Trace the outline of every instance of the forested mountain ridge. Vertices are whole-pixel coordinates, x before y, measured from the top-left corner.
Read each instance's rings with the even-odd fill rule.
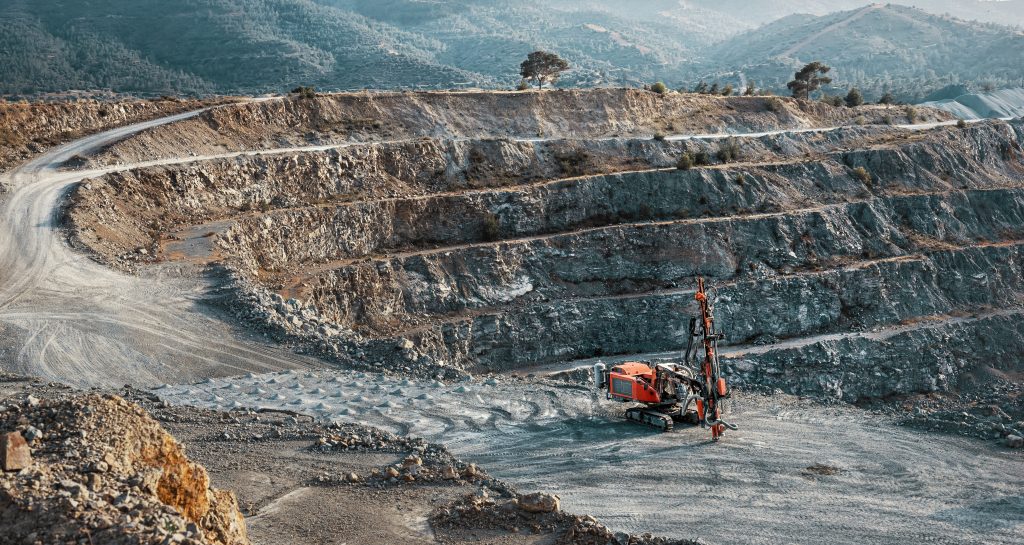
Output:
[[[902,6],[874,4],[857,9],[819,17],[800,15],[792,15],[725,41],[705,51],[707,71],[740,72],[768,87],[782,90],[793,70],[812,60],[823,60],[832,67],[833,91],[839,92],[855,85],[875,97],[886,91],[892,90],[904,100],[917,100],[945,86],[970,82],[978,86],[999,87],[1021,85],[1024,80],[1024,33],[1020,29],[929,14],[919,10]]]
[[[798,64],[814,58],[835,66],[836,90],[850,84],[865,88],[870,96],[892,89],[905,98],[918,98],[949,84],[1018,84],[1022,67],[1020,29],[963,21],[896,6],[878,6],[854,22],[830,29],[861,9],[827,15],[791,15],[750,30],[776,14],[802,9],[819,12],[827,5],[846,5],[852,1],[785,0],[712,2],[708,0],[652,0],[640,3],[570,0],[186,0],[171,3],[152,0],[12,0],[0,6],[0,94],[28,94],[76,89],[111,90],[140,94],[277,93],[302,84],[329,90],[372,88],[508,88],[518,82],[518,63],[535,48],[556,51],[573,66],[562,78],[563,86],[636,85],[662,80],[674,87],[718,79],[735,86],[746,78],[780,92]],[[1012,8],[1019,0],[1013,0],[1000,7]]]

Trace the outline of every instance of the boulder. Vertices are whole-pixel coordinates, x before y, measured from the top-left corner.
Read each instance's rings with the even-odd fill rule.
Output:
[[[31,465],[32,461],[30,450],[26,441],[19,432],[10,432],[0,436],[0,467],[5,471],[19,471]]]
[[[557,495],[542,493],[533,493],[519,497],[519,505],[522,510],[533,513],[552,513],[560,510],[560,501]]]

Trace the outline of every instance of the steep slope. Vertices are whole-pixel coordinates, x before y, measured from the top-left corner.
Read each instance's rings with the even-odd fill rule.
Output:
[[[576,70],[567,77],[574,82],[644,81],[662,70],[675,70],[690,55],[687,44],[707,42],[703,36],[680,35],[676,28],[657,22],[632,22],[603,11],[557,10],[534,0],[514,3],[464,0],[428,4],[403,0],[369,2],[358,0],[192,0],[170,3],[147,0],[125,4],[114,0],[100,0],[86,4],[60,0],[16,1],[0,7],[0,93],[22,93],[79,88],[106,88],[136,92],[250,92],[281,91],[301,83],[336,89],[356,89],[366,87],[450,87],[460,84],[509,85],[518,80],[518,62],[538,46],[557,50],[571,61]]]
[[[467,79],[468,75],[457,69],[437,64],[427,51],[440,45],[351,13],[325,7],[306,0],[190,0],[172,3],[149,0],[127,3],[111,0],[83,3],[58,0],[44,0],[36,2],[13,2],[0,9],[2,35],[8,36],[0,55],[1,92],[26,92],[80,88],[110,87],[120,91],[157,92],[173,89],[181,92],[280,91],[298,83],[348,88],[406,85],[447,85]]]
[[[932,15],[916,9],[892,5],[874,4],[854,10],[817,17],[793,15],[727,41],[706,51],[710,71],[727,67],[745,72],[747,76],[767,86],[782,89],[796,67],[813,60],[822,60],[833,67],[833,88],[838,92],[851,85],[860,87],[874,98],[887,89],[894,89],[904,100],[914,100],[949,83],[975,81],[998,85],[1017,84],[1024,76],[1024,33],[1015,29]]]
[[[904,7],[843,2],[779,1],[752,4],[662,0],[641,3],[522,0],[188,0],[177,2],[96,0],[87,4],[65,0],[12,0],[0,8],[0,93],[28,93],[74,89],[109,89],[140,93],[279,92],[303,83],[337,91],[365,88],[509,87],[518,81],[518,64],[531,50],[552,49],[569,60],[573,68],[562,77],[566,85],[637,85],[661,79],[673,85],[744,71],[758,83],[781,89],[796,65],[813,58],[835,64],[839,84],[853,83],[878,93],[887,86],[904,92],[910,98],[950,83],[985,81],[1001,86],[1022,78],[1020,32],[1009,28],[951,19]],[[819,15],[843,7],[854,11]]]

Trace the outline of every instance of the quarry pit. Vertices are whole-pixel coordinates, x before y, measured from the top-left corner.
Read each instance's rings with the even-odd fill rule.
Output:
[[[44,217],[60,203],[58,220],[5,254],[12,260],[30,253],[34,281],[1,291],[0,324],[27,339],[16,361],[28,371],[81,386],[131,382],[172,404],[222,410],[261,406],[426,438],[522,487],[560,492],[567,510],[592,514],[613,529],[727,543],[817,542],[882,543],[896,534],[908,541],[1015,543],[1021,539],[1020,494],[1022,458],[1001,445],[1022,429],[1024,178],[1024,124],[1019,120],[958,123],[942,112],[885,105],[848,109],[772,97],[708,97],[629,90],[508,93],[349,94],[234,103],[62,150],[15,176],[7,207]],[[598,361],[679,359],[698,275],[718,287],[717,315],[727,334],[722,362],[740,392],[734,408],[742,429],[719,451],[686,429],[659,436],[619,421],[616,409],[589,390],[583,369]],[[658,501],[623,514],[613,499],[619,486],[645,478],[658,471]],[[64,316],[52,294],[71,292],[93,321]],[[724,484],[709,491],[698,461],[706,456],[719,460]],[[178,339],[191,344],[188,372],[169,364]],[[625,467],[620,481],[602,481],[602,467]],[[89,356],[80,346],[100,339],[103,352]],[[106,317],[127,307],[134,313],[114,322]],[[878,524],[866,533],[862,521],[870,515]]]

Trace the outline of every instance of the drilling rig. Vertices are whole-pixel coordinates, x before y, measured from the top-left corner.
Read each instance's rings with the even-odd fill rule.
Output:
[[[663,431],[670,431],[676,422],[698,424],[703,428],[711,430],[713,441],[718,441],[727,429],[736,430],[737,426],[723,420],[724,408],[722,402],[731,397],[731,392],[722,374],[718,354],[718,342],[725,336],[716,329],[714,318],[714,297],[707,293],[703,277],[698,279],[695,296],[701,314],[690,319],[687,347],[681,364],[663,363],[626,362],[614,365],[609,369],[601,362],[594,364],[594,378],[596,389],[606,392],[607,399],[639,405],[628,408],[625,413],[627,419],[648,425]],[[703,359],[700,359],[698,345],[703,347]]]

